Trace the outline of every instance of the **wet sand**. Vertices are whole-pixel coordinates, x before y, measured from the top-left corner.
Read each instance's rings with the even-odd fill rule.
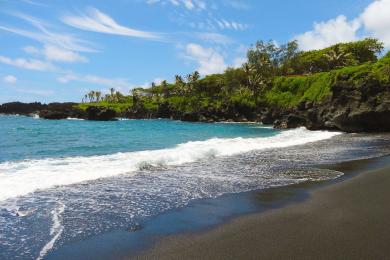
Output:
[[[310,191],[310,197],[303,202],[293,203],[281,208],[269,210],[265,212],[237,218],[206,232],[177,235],[166,238],[151,249],[136,258],[141,259],[390,259],[390,157],[379,159],[379,163],[366,160],[338,164],[329,168],[348,173],[352,176],[345,179]]]

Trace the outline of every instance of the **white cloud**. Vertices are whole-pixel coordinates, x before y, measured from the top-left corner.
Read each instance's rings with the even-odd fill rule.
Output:
[[[247,29],[249,26],[246,24],[240,23],[233,21],[229,21],[222,19],[220,20],[216,19],[215,21],[219,28],[223,30],[225,29],[238,30],[236,31],[242,30],[240,31]]]
[[[176,6],[181,6],[189,10],[206,10],[207,8],[206,2],[202,0],[147,0],[146,3],[151,5],[154,4],[161,3],[159,4],[165,5],[168,3],[173,5]]]
[[[346,42],[358,40],[357,33],[360,27],[360,24],[358,20],[348,21],[346,17],[341,15],[336,18],[329,20],[325,22],[315,23],[313,31],[309,31],[295,37],[296,40],[298,40],[299,45],[302,50],[308,50],[319,49],[341,42]]]
[[[3,77],[3,81],[10,84],[13,84],[17,82],[17,78],[15,76],[11,75],[6,75],[8,76]]]
[[[361,20],[366,30],[367,31],[385,43],[386,47],[390,48],[390,0],[377,0],[370,4],[365,10],[360,17]]]
[[[6,26],[0,25],[0,30],[9,32],[23,36],[28,38],[33,39],[44,44],[57,46],[68,50],[84,52],[96,52],[96,50],[90,46],[93,45],[89,42],[78,38],[73,35],[63,32],[60,33],[54,32],[48,29],[48,25],[46,23],[35,18],[21,13],[17,13],[13,15],[27,22],[33,26],[36,30],[25,30],[17,28]]]
[[[45,71],[56,71],[57,69],[54,65],[49,62],[39,60],[35,59],[30,59],[20,58],[14,59],[4,56],[0,56],[0,62],[6,64],[21,68],[30,70]]]
[[[233,62],[233,68],[238,68],[242,66],[247,60],[245,57],[237,57],[239,58],[235,58]]]
[[[47,60],[65,62],[86,62],[89,60],[85,57],[80,55],[76,52],[69,50],[63,49],[53,45],[45,45],[43,50],[43,54],[44,54]]]
[[[69,50],[53,45],[44,45],[43,49],[40,49],[33,46],[27,46],[22,49],[26,52],[26,53],[36,55],[40,55],[44,56],[46,60],[50,61],[61,62],[75,63],[76,62],[88,62],[87,58],[74,51]]]
[[[95,75],[77,75],[73,73],[67,73],[57,78],[57,81],[64,84],[74,81],[80,82],[91,83],[108,87],[112,87],[118,90],[127,91],[133,88],[133,84],[131,84],[126,80],[128,79],[118,78],[108,78]]]
[[[220,73],[225,70],[226,66],[223,56],[214,49],[212,48],[205,48],[197,44],[191,43],[186,45],[185,52],[186,50],[185,57],[191,60],[197,62],[199,67],[197,69],[201,75],[205,75],[215,73]]]
[[[80,16],[72,15],[68,15],[64,16],[61,20],[66,24],[73,27],[83,30],[110,34],[126,36],[142,38],[149,39],[160,39],[162,35],[155,33],[138,30],[123,26],[117,23],[114,19],[107,15],[94,8],[89,8],[87,13]]]

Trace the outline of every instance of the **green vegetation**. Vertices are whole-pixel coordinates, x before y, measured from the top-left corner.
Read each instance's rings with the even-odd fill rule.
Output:
[[[127,96],[110,88],[110,93],[103,96],[101,92],[93,91],[85,95],[79,108],[85,109],[89,106],[104,106],[119,112],[123,112],[129,109],[139,111],[156,111],[164,109],[186,113],[197,112],[205,110],[220,111],[232,108],[236,111],[251,110],[263,105],[282,107],[293,107],[304,101],[319,102],[331,93],[332,87],[341,81],[358,85],[368,81],[375,81],[388,84],[390,75],[390,52],[379,59],[379,55],[383,48],[383,44],[376,40],[368,38],[364,40],[355,42],[338,44],[324,49],[306,52],[299,51],[297,42],[293,41],[279,47],[272,42],[265,43],[261,40],[249,49],[247,55],[248,61],[239,68],[227,68],[224,73],[209,75],[201,78],[197,70],[183,78],[176,74],[174,83],[169,83],[165,80],[158,84],[153,83],[150,88],[135,88]]]

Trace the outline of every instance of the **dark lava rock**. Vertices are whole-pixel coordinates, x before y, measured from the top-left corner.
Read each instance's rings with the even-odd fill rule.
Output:
[[[194,122],[198,122],[199,120],[200,115],[197,113],[192,113],[186,112],[188,113],[184,113],[181,118],[182,121]]]
[[[281,128],[285,129],[290,128],[296,128],[298,127],[305,126],[305,125],[307,121],[305,118],[292,114],[289,115],[285,117],[280,120],[275,121],[274,126],[276,128]]]
[[[87,115],[87,119],[89,120],[108,121],[115,120],[117,115],[115,111],[111,109],[105,107],[95,106],[91,106],[86,109]]]
[[[77,103],[73,103],[69,102],[70,103],[51,103],[47,105],[46,105],[45,109],[41,110],[39,113],[39,117],[45,119],[56,120],[70,118],[84,118],[86,117],[85,112],[76,108]]]
[[[38,102],[32,103],[31,103],[11,102],[9,103],[5,103],[1,105],[0,106],[0,113],[9,114],[16,114],[27,115],[37,113],[41,110],[46,108],[48,106],[42,104]]]
[[[66,111],[48,110],[43,110],[39,112],[39,117],[45,119],[56,120],[65,119],[69,117],[69,113]]]

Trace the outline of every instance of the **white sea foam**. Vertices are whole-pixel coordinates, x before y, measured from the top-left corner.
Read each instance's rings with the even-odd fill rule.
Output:
[[[64,229],[64,228],[61,223],[60,218],[65,209],[65,205],[63,203],[59,203],[58,207],[52,210],[51,215],[52,213],[52,225],[50,229],[50,236],[52,236],[50,240],[44,246],[41,250],[37,259],[43,259],[46,255],[53,247],[55,243],[61,235]]]
[[[178,165],[212,157],[225,156],[230,156],[255,150],[260,150],[293,146],[322,140],[330,138],[341,133],[324,131],[310,131],[303,128],[284,131],[275,136],[270,137],[248,138],[233,138],[227,139],[215,138],[204,141],[196,141],[184,143],[168,149],[120,153],[108,155],[81,157],[74,157],[50,159],[30,160],[15,162],[6,162],[0,164],[0,201],[6,199],[24,195],[38,190],[42,190],[61,185],[69,185],[92,180],[124,174],[134,174],[134,172],[146,166],[173,165]]]
[[[81,119],[81,121],[85,119],[76,118],[68,117],[67,120],[73,120],[80,121]]]

